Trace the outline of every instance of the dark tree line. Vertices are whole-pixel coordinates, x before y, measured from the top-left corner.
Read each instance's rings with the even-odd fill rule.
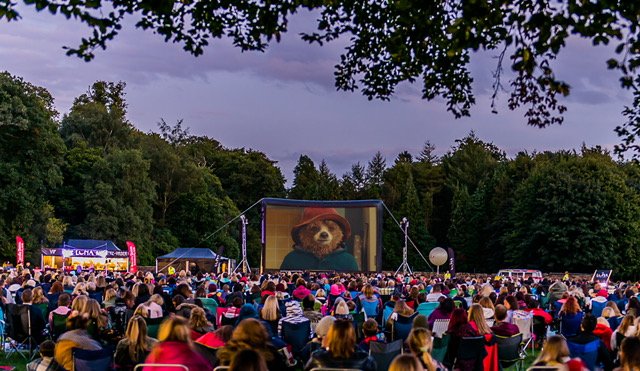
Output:
[[[365,164],[357,163],[343,176],[335,175],[324,160],[317,165],[307,155],[300,155],[289,190],[278,166],[262,152],[245,149],[230,149],[211,138],[191,135],[180,120],[173,125],[161,120],[156,133],[142,133],[128,119],[123,83],[97,82],[75,100],[71,110],[61,117],[53,108],[53,99],[47,91],[6,73],[0,74],[0,256],[14,260],[16,234],[25,238],[29,258],[36,259],[40,245],[53,245],[67,238],[111,239],[122,245],[126,239],[137,243],[142,264],[150,264],[154,258],[179,246],[209,247],[231,257],[239,257],[239,223],[225,224],[265,196],[313,200],[381,199],[396,218],[406,217],[411,221],[410,236],[425,256],[434,245],[456,249],[460,271],[492,272],[505,267],[528,267],[549,270],[589,271],[596,268],[612,268],[626,276],[634,276],[640,267],[640,167],[634,162],[615,162],[607,151],[597,147],[571,151],[520,153],[511,159],[497,147],[469,133],[440,157],[428,140],[419,154],[401,152],[391,162],[378,152]],[[385,211],[383,231],[383,269],[395,270],[401,263],[402,231]],[[252,208],[249,212],[249,257],[252,267],[260,264],[260,208]],[[426,265],[411,248],[409,261],[415,270],[425,270]]]
[[[86,93],[76,98],[70,111],[61,118],[53,108],[53,99],[47,91],[3,72],[0,78],[0,251],[4,259],[15,260],[15,235],[25,238],[28,259],[39,260],[39,247],[56,244],[67,238],[112,239],[122,247],[127,239],[137,243],[141,264],[152,264],[154,258],[179,246],[208,247],[234,258],[239,255],[239,235],[238,222],[222,228],[229,221],[252,203],[263,197],[282,197],[286,195],[282,173],[265,154],[253,150],[225,148],[214,139],[190,135],[180,121],[172,126],[161,120],[158,133],[142,133],[127,120],[127,106],[124,93],[125,83],[95,82]],[[251,232],[251,256],[256,257],[259,251],[259,232]],[[252,221],[259,227],[257,215]]]

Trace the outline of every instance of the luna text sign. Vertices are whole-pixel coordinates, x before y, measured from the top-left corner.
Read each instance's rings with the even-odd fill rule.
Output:
[[[78,257],[85,257],[108,258],[128,258],[128,251],[111,251],[103,250],[81,249],[73,249],[51,248],[42,248],[42,254],[46,256],[55,256]]]

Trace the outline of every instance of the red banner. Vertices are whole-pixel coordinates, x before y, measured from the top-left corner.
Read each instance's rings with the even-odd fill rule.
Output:
[[[17,262],[16,263],[17,265],[22,264],[24,264],[24,260],[25,248],[23,239],[19,236],[16,236],[16,244],[17,248],[16,253]]]
[[[136,247],[134,243],[130,241],[126,241],[126,244],[128,249],[130,265],[129,271],[133,273],[137,273],[137,256]]]

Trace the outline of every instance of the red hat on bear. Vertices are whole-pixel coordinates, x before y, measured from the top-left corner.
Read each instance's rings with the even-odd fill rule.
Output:
[[[300,228],[317,220],[331,220],[341,225],[344,233],[344,240],[346,240],[350,237],[351,229],[349,222],[345,218],[338,214],[334,208],[318,207],[308,207],[304,209],[302,217],[300,221],[297,225],[294,225],[291,232],[293,240],[297,243],[297,233]]]

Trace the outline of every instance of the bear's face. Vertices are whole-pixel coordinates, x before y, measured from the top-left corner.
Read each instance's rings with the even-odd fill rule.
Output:
[[[338,248],[343,241],[344,235],[341,225],[332,220],[319,220],[308,224],[298,229],[297,234],[301,249],[312,253],[317,257],[321,259],[330,254]]]

